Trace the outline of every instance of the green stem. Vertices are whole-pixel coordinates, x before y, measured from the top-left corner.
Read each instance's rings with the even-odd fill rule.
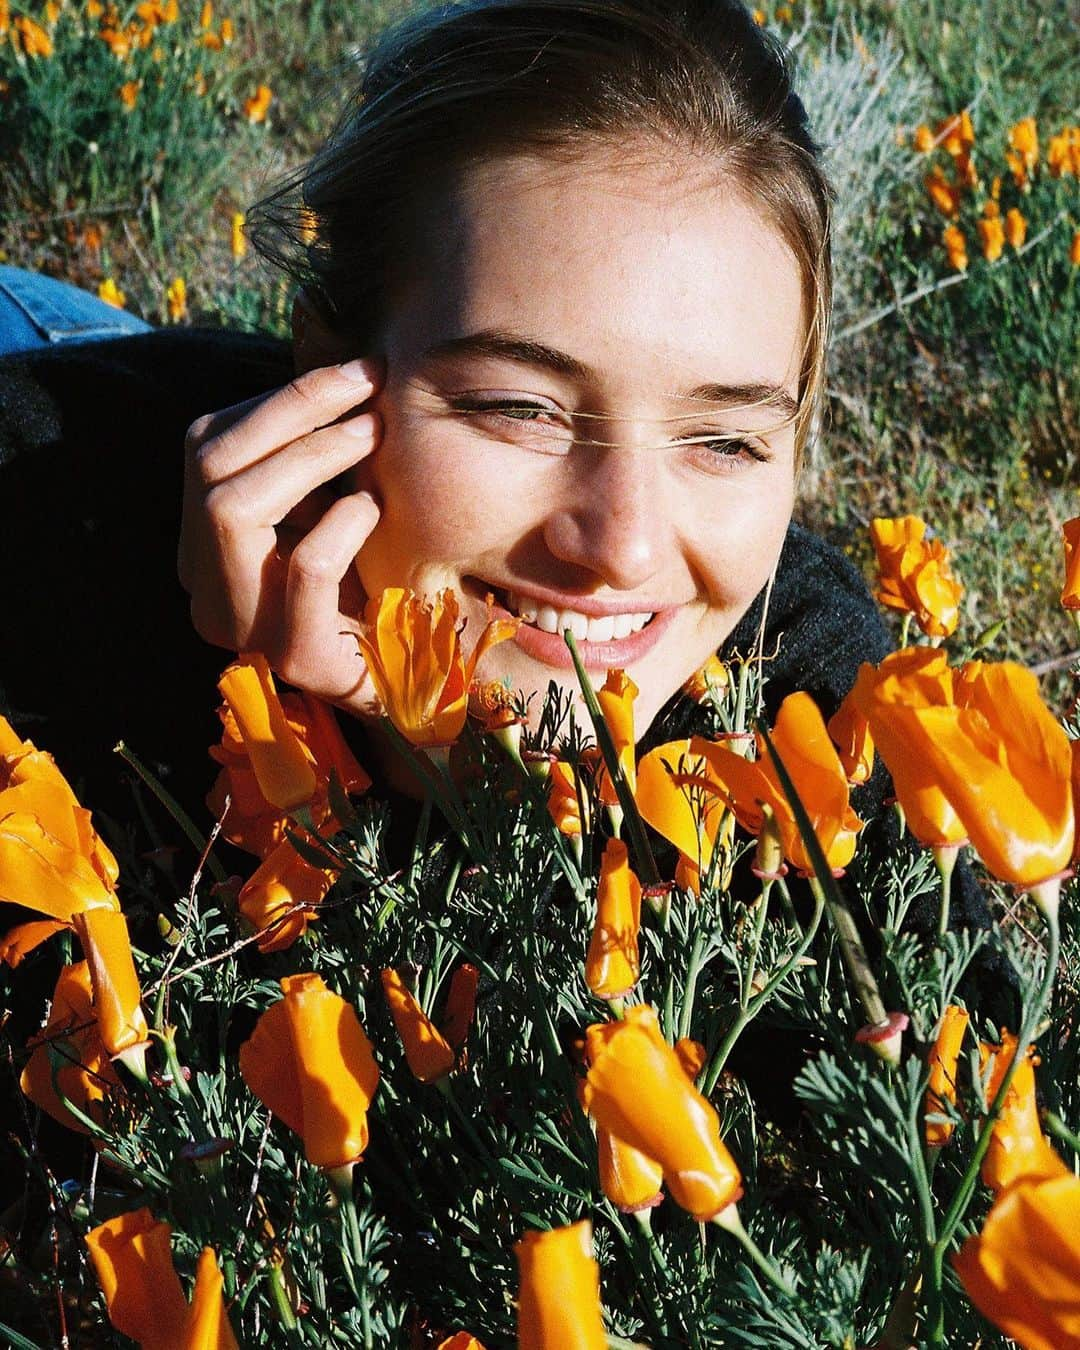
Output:
[[[114,753],[118,753],[128,764],[167,810],[196,849],[197,856],[201,857],[206,849],[206,842],[190,817],[173,797],[122,740],[114,746]],[[211,852],[207,858],[207,863],[216,881],[220,883],[227,880],[227,874],[215,856]]]
[[[938,941],[944,940],[949,924],[952,877],[958,851],[956,847],[934,848],[933,855],[942,885],[938,929]]]
[[[701,967],[705,941],[704,930],[699,927],[695,934],[688,961],[686,983],[680,1015],[678,1034],[681,1039],[690,1036],[696,992],[696,986]]]
[[[609,777],[615,789],[628,831],[633,842],[640,878],[645,885],[659,884],[661,880],[642,819],[629,784],[626,779],[608,727],[591,682],[581,659],[573,634],[567,628],[563,635],[571,654],[577,676]]]
[[[740,1008],[744,1011],[750,999],[756,968],[757,959],[768,909],[768,902],[772,884],[772,880],[766,880],[758,900],[748,961],[744,972],[740,972]]]
[[[303,1345],[302,1339],[297,1334],[297,1321],[285,1288],[282,1266],[272,1264],[270,1270],[270,1290],[274,1306],[281,1325],[285,1328],[290,1345]]]
[[[1056,1113],[1048,1112],[1044,1118],[1044,1123],[1048,1131],[1063,1142],[1069,1145],[1077,1156],[1080,1157],[1080,1135],[1069,1129]]]
[[[747,1232],[738,1213],[736,1205],[732,1203],[711,1221],[734,1236],[758,1270],[776,1289],[786,1297],[793,1300],[798,1298],[797,1292],[760,1249]]]
[[[739,1036],[745,1027],[758,1013],[772,994],[795,968],[810,946],[818,928],[824,909],[824,899],[819,893],[815,893],[815,908],[809,925],[800,942],[787,960],[769,980],[760,993],[741,1010],[717,1050],[709,1066],[702,1089],[703,1095],[710,1095]]]
[[[793,813],[801,837],[816,873],[809,881],[816,896],[821,891],[851,979],[870,1025],[879,1025],[887,1021],[887,1014],[855,922],[832,873],[813,826],[791,778],[776,749],[767,726],[760,718],[756,724],[775,768],[778,779]]]

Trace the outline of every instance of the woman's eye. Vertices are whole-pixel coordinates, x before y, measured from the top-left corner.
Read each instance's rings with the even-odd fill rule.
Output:
[[[573,431],[557,409],[547,405],[512,398],[496,399],[469,396],[449,399],[449,406],[456,412],[477,418],[485,427],[511,435],[520,442],[526,427],[528,435],[527,446],[531,448],[563,452],[573,442]]]
[[[719,436],[704,436],[689,438],[681,442],[695,452],[709,469],[723,471],[742,463],[763,463],[769,460],[770,456],[764,447],[753,441],[735,435]]]

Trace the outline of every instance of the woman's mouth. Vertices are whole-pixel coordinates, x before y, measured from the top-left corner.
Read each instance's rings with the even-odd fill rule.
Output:
[[[573,661],[563,635],[567,630],[572,634],[585,666],[592,670],[605,671],[610,668],[626,668],[641,660],[662,636],[681,606],[668,606],[660,610],[591,614],[569,607],[556,607],[536,597],[510,590],[505,590],[481,583],[486,592],[494,595],[496,616],[514,616],[522,620],[514,639],[517,646],[542,664],[562,669],[573,669]]]

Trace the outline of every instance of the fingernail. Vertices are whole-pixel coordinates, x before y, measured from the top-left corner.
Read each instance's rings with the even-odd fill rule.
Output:
[[[354,359],[339,366],[340,373],[347,379],[355,383],[371,386],[372,382],[366,361],[362,359]]]
[[[370,414],[364,414],[348,420],[340,424],[342,431],[351,436],[368,439],[372,438],[374,428],[373,419]]]

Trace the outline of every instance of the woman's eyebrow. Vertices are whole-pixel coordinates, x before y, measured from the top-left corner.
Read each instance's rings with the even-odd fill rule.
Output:
[[[435,343],[424,350],[423,360],[434,360],[463,356],[488,356],[546,369],[582,382],[597,381],[597,373],[589,366],[567,353],[534,339],[497,329],[488,329]],[[739,383],[705,383],[674,397],[731,407],[764,406],[778,410],[787,418],[793,418],[798,411],[798,402],[784,387],[765,381],[750,381]]]

